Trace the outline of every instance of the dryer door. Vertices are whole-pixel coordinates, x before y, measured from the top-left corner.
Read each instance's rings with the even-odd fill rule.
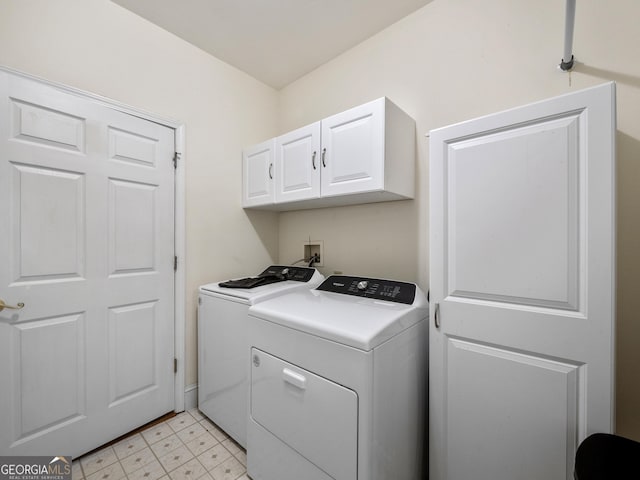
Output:
[[[252,348],[251,388],[251,416],[259,424],[336,480],[355,480],[357,476],[357,435],[358,403],[357,394],[351,390],[257,349]]]

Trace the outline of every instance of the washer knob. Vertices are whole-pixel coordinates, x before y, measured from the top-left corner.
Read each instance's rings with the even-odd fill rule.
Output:
[[[368,282],[363,280],[364,281],[359,281],[357,285],[358,290],[364,290],[367,288],[368,284]]]

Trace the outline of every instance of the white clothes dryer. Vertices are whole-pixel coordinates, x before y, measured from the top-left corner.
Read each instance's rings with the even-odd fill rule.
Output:
[[[269,267],[257,276],[204,285],[199,288],[198,312],[198,409],[214,422],[242,446],[246,448],[246,431],[248,412],[248,400],[249,390],[248,379],[250,355],[247,337],[248,310],[250,306],[274,297],[297,290],[314,288],[321,283],[324,278],[315,268],[274,265]]]
[[[425,426],[428,344],[428,304],[425,294],[414,284],[389,280],[344,276],[329,276],[317,289],[294,292],[249,307],[249,340],[251,347],[251,379],[247,446],[248,474],[255,480],[415,480],[421,478]]]

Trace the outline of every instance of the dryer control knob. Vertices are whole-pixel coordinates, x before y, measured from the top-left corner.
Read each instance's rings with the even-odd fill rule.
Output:
[[[368,284],[368,282],[366,281],[359,281],[357,285],[358,290],[364,290],[367,288]]]

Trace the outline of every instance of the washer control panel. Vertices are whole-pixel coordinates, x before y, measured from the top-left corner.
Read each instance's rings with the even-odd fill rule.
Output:
[[[332,275],[315,289],[318,290],[374,299],[406,304],[412,304],[415,298],[416,288],[415,284],[390,280],[336,275]]]
[[[304,267],[289,266],[273,265],[264,270],[259,276],[261,277],[266,276],[273,276],[280,277],[284,280],[290,280],[302,282],[306,282],[310,281],[316,271],[314,268]]]

